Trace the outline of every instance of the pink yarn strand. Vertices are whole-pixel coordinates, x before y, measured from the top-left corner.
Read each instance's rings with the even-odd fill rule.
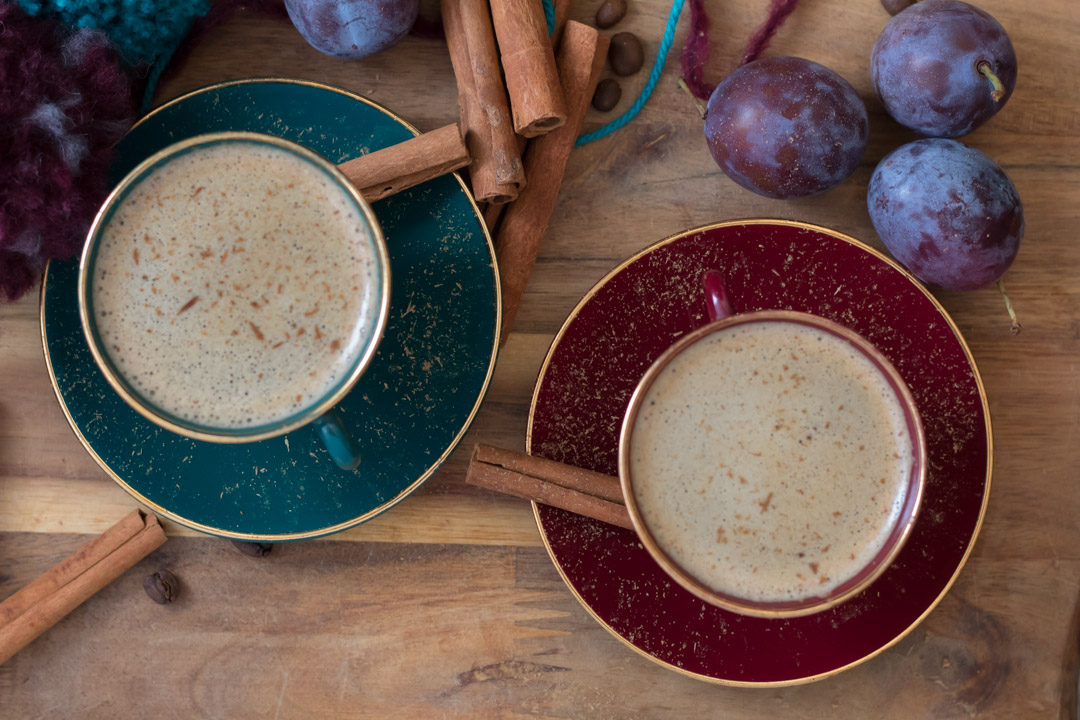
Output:
[[[745,49],[740,64],[744,65],[756,59],[767,46],[772,37],[786,19],[795,9],[799,0],[772,0],[769,16],[764,24],[753,34]]]
[[[704,0],[689,0],[690,12],[690,27],[681,56],[681,62],[683,78],[690,92],[699,99],[707,100],[717,85],[704,82],[704,67],[709,57],[711,48],[709,38],[710,24],[704,5]],[[750,39],[742,55],[740,66],[756,59],[764,51],[772,37],[787,18],[795,9],[799,0],[771,0],[769,16]]]
[[[684,81],[692,94],[699,99],[707,99],[711,94],[715,86],[703,82],[704,68],[710,53],[710,42],[709,38],[710,24],[704,6],[704,0],[688,0],[690,9],[690,20],[688,33],[680,59]]]

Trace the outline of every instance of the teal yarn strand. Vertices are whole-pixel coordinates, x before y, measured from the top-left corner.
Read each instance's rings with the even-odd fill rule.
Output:
[[[631,121],[643,108],[658,83],[674,40],[677,24],[686,0],[674,0],[660,44],[656,58],[646,83],[641,92],[631,107],[616,119],[591,132],[579,136],[574,146],[579,146],[603,138],[621,128]]]
[[[542,0],[543,7],[549,36],[554,33],[555,25],[555,16],[553,0]]]
[[[17,0],[17,4],[29,15],[54,18],[74,27],[98,29],[106,33],[125,61],[132,66],[142,63],[150,65],[163,53],[171,54],[170,49],[177,47],[189,30],[194,19],[206,15],[210,8],[210,0]]]

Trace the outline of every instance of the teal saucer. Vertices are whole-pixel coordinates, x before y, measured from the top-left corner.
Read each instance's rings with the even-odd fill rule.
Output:
[[[459,177],[450,174],[372,204],[386,238],[391,264],[392,292],[386,331],[370,367],[336,409],[360,447],[361,465],[354,471],[340,470],[329,457],[310,425],[269,440],[235,446],[188,439],[159,428],[125,405],[95,365],[80,326],[76,295],[77,261],[50,262],[43,282],[41,312],[44,352],[58,399],[76,434],[91,455],[118,484],[154,513],[201,532],[244,540],[281,541],[328,535],[362,523],[401,501],[430,477],[458,444],[478,410],[495,366],[501,310],[494,250],[479,211]],[[114,181],[149,155],[174,142],[201,133],[228,130],[263,132],[299,142],[336,163],[411,138],[417,131],[389,111],[359,96],[318,84],[286,80],[246,80],[221,84],[192,92],[158,108],[137,123],[115,150]]]

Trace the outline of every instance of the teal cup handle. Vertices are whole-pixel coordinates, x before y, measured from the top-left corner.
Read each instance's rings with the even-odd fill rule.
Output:
[[[361,460],[358,445],[345,429],[339,416],[333,412],[328,412],[315,419],[312,424],[317,429],[317,434],[333,460],[339,467],[345,470],[355,470],[359,465]]]

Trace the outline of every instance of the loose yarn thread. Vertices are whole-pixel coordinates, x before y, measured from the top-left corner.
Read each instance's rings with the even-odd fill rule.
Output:
[[[772,0],[769,15],[765,23],[753,34],[745,49],[740,64],[744,65],[756,59],[764,50],[775,33],[786,19],[795,9],[800,0]]]
[[[649,77],[635,101],[621,116],[597,129],[582,135],[577,139],[575,145],[580,146],[604,137],[621,128],[635,118],[647,102],[659,81],[666,63],[667,57],[673,43],[679,17],[682,11],[685,0],[674,0],[669,14],[664,32]]]
[[[704,66],[708,59],[711,49],[709,37],[710,28],[709,19],[705,10],[703,0],[690,0],[690,10],[689,31],[680,58],[683,79],[691,93],[698,99],[707,99],[714,88],[703,81]]]
[[[717,84],[708,84],[703,81],[704,67],[710,53],[709,22],[702,0],[691,0],[690,31],[681,58],[683,78],[690,92],[698,99],[708,100]],[[744,49],[738,67],[744,65],[758,58],[767,47],[773,36],[790,14],[795,10],[799,0],[771,0],[769,14],[766,20],[751,37]]]
[[[710,54],[709,21],[704,5],[704,0],[690,0],[690,28],[680,57],[684,80],[693,95],[700,99],[707,99],[716,87],[703,82],[704,66]],[[659,81],[673,41],[678,21],[687,0],[674,0],[653,66],[647,81],[633,104],[619,117],[595,130],[580,136],[575,143],[579,146],[607,136],[624,126],[637,116],[650,97]],[[798,0],[772,0],[768,18],[751,38],[743,53],[740,65],[748,63],[755,59],[764,51],[772,37],[798,4]],[[546,7],[552,0],[544,0]]]

